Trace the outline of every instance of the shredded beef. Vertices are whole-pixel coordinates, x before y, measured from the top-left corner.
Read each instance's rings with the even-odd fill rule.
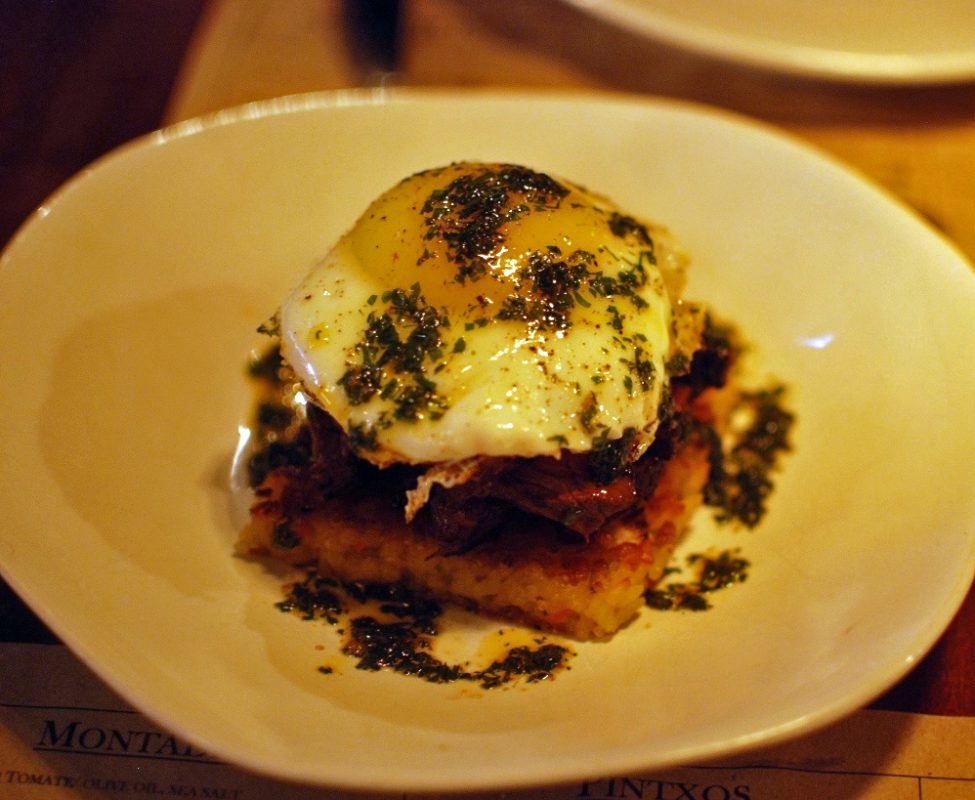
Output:
[[[414,522],[436,537],[445,553],[463,552],[479,544],[515,516],[532,516],[557,523],[573,536],[587,540],[611,519],[652,494],[663,468],[687,434],[687,416],[673,408],[662,418],[651,446],[636,461],[627,458],[625,439],[608,444],[618,450],[609,454],[618,462],[607,468],[606,451],[596,450],[588,454],[564,453],[561,458],[484,458],[471,480],[449,488],[436,483],[431,490],[429,500]],[[327,413],[314,406],[307,407],[312,456],[307,465],[280,467],[289,471],[288,489],[281,499],[285,515],[306,513],[329,499],[362,491],[382,494],[405,506],[405,492],[413,486],[421,467],[377,468],[357,456],[344,430]],[[710,386],[723,386],[730,360],[730,349],[715,342],[706,351],[695,354],[688,374],[671,380],[675,391],[682,390],[685,398],[692,398]]]
[[[688,418],[678,410],[672,410],[660,423],[653,442],[640,458],[631,462],[624,458],[619,469],[608,470],[600,461],[600,450],[586,454],[564,453],[561,458],[493,459],[474,478],[450,489],[436,485],[431,492],[428,508],[434,534],[451,550],[461,551],[479,543],[505,522],[513,511],[526,512],[558,523],[582,538],[588,539],[611,519],[652,494],[666,463],[687,435]],[[724,386],[732,354],[726,340],[714,337],[711,347],[694,355],[689,373],[672,381],[675,388],[680,388],[687,403],[708,388]]]
[[[301,434],[309,438],[311,457],[306,465],[281,467],[289,474],[280,502],[284,516],[296,516],[310,512],[328,500],[366,490],[387,496],[400,497],[415,480],[415,470],[408,467],[398,467],[382,470],[357,456],[344,430],[330,415],[311,403],[307,407],[307,423]]]
[[[560,459],[548,457],[498,460],[497,467],[461,485],[448,489],[438,486],[432,491],[428,506],[435,534],[452,548],[461,551],[481,541],[508,518],[507,512],[517,510],[556,522],[583,539],[588,539],[606,524],[609,519],[631,508],[639,500],[652,494],[666,461],[674,453],[675,437],[680,429],[676,424],[663,424],[660,428],[654,442],[642,457],[609,482],[604,483],[591,478],[587,454],[564,453]]]
[[[485,489],[483,484],[475,482],[447,490],[437,487],[428,506],[418,521],[424,523],[440,544],[443,554],[453,554],[465,552],[489,538],[516,515],[516,507],[500,498],[479,495]]]

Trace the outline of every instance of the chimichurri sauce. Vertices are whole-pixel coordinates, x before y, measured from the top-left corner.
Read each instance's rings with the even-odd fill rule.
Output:
[[[648,606],[658,610],[676,610],[705,611],[711,607],[708,595],[718,590],[746,580],[750,563],[739,555],[739,550],[728,550],[715,555],[695,554],[688,557],[688,565],[696,574],[696,580],[663,583],[645,592],[644,597]],[[674,570],[668,570],[672,575]]]
[[[258,487],[270,472],[282,466],[297,466],[307,463],[311,456],[311,445],[306,431],[301,428],[301,420],[294,403],[294,394],[288,390],[288,383],[283,376],[285,369],[279,348],[276,343],[260,356],[251,360],[248,365],[248,374],[255,388],[257,400],[251,425],[253,440],[253,452],[247,464],[248,481],[252,489]]]
[[[742,394],[741,409],[751,415],[750,425],[736,437],[736,441],[726,451],[717,441],[712,444],[711,467],[710,475],[705,491],[705,503],[717,509],[719,522],[737,521],[750,528],[755,527],[765,514],[767,499],[774,488],[771,476],[781,455],[790,449],[789,436],[795,417],[783,406],[784,387],[778,386],[771,389]]]
[[[776,386],[768,389],[741,394],[740,410],[748,414],[748,423],[726,444],[714,434],[711,442],[710,473],[704,492],[704,502],[714,510],[718,523],[738,523],[753,529],[766,514],[767,500],[773,489],[772,475],[782,454],[790,450],[789,436],[796,417],[783,405],[784,387]],[[717,555],[697,554],[688,557],[688,564],[696,573],[696,580],[661,583],[645,592],[644,599],[649,607],[659,610],[680,610],[703,611],[712,607],[708,596],[715,591],[746,580],[750,564],[735,550],[725,550]]]
[[[342,583],[311,572],[304,580],[291,585],[285,600],[277,604],[279,609],[307,620],[321,620],[338,627],[344,638],[342,652],[356,660],[356,668],[371,671],[388,669],[434,683],[469,682],[490,690],[522,680],[531,683],[547,680],[563,669],[567,669],[572,652],[566,647],[549,641],[543,635],[536,639],[536,646],[515,646],[483,669],[470,669],[469,665],[448,663],[432,655],[433,642],[438,632],[437,621],[443,610],[437,602],[418,596],[399,584]],[[351,609],[364,604],[377,608],[378,614],[357,614]],[[332,667],[319,668],[324,675],[333,673]]]

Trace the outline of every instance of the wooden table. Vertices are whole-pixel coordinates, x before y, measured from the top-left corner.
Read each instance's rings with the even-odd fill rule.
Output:
[[[675,97],[717,105],[774,123],[846,161],[905,200],[975,260],[975,84],[935,87],[865,87],[794,78],[732,66],[681,52],[598,20],[559,0],[529,0],[497,3],[478,0],[359,0],[347,4],[337,0],[212,0],[205,7],[161,122],[174,122],[238,104],[296,92],[374,85],[581,88]],[[956,619],[928,657],[906,679],[875,703],[875,707],[924,713],[975,716],[975,592],[971,592]]]

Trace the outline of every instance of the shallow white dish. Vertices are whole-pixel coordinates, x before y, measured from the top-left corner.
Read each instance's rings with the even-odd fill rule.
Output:
[[[253,106],[165,130],[114,152],[70,183],[38,211],[9,246],[0,263],[0,442],[0,562],[4,576],[80,657],[135,706],[207,752],[268,774],[335,786],[397,791],[523,786],[644,770],[740,751],[816,729],[865,704],[907,672],[946,627],[971,582],[975,560],[975,497],[970,490],[975,372],[967,355],[975,351],[975,277],[961,256],[914,215],[839,165],[786,137],[739,117],[685,104],[592,96],[396,93],[313,95]],[[759,360],[791,385],[800,422],[766,521],[754,532],[717,531],[702,514],[684,551],[717,542],[740,547],[753,564],[748,582],[719,595],[714,610],[697,616],[647,612],[609,643],[581,645],[571,670],[548,684],[488,693],[344,667],[327,677],[315,669],[336,646],[330,631],[277,612],[280,579],[230,555],[240,517],[228,487],[230,464],[250,398],[242,370],[259,322],[376,194],[412,171],[465,158],[512,160],[603,190],[630,211],[667,223],[694,256],[690,292],[734,319],[757,344]]]
[[[909,0],[863,0],[851,3],[844,0],[675,0],[569,0],[576,5],[628,29],[710,56],[735,61],[752,66],[827,79],[874,83],[904,84],[960,82],[975,79],[975,27],[969,0],[933,0],[924,4]]]

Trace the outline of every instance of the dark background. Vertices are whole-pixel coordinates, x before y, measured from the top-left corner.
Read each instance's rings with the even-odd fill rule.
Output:
[[[158,127],[182,57],[206,0],[0,0],[0,242],[6,243],[30,212],[66,179],[115,146]]]

